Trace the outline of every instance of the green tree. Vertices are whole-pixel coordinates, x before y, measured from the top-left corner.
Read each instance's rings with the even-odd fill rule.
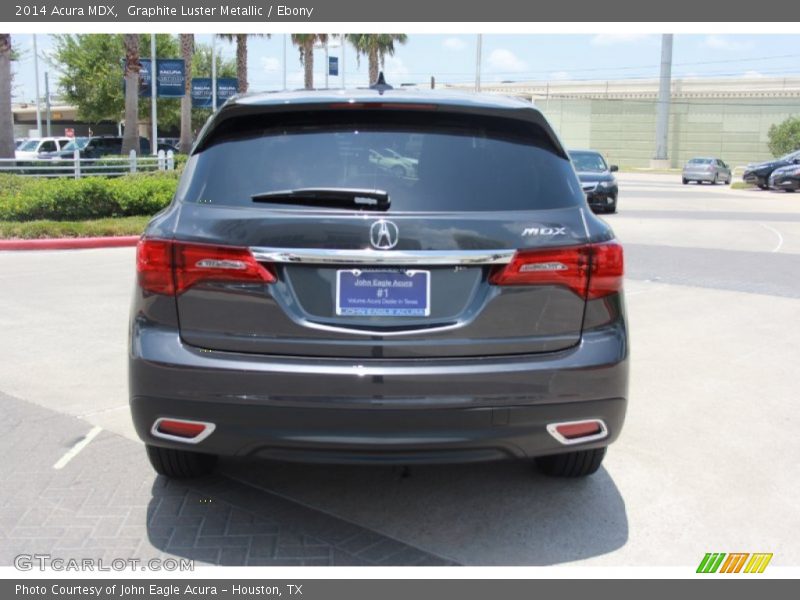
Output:
[[[11,88],[11,73],[12,47],[10,34],[0,34],[0,158],[14,158],[15,148],[14,139]]]
[[[304,87],[309,90],[314,88],[313,78],[314,60],[314,55],[313,51],[316,43],[325,43],[328,38],[328,34],[291,34],[292,43],[299,47],[300,61],[304,68]]]
[[[58,63],[62,73],[59,79],[60,91],[67,101],[77,106],[79,119],[92,123],[107,120],[118,122],[124,116],[125,102],[122,82],[125,51],[122,35],[114,34],[54,35],[53,60]],[[180,120],[180,99],[159,99],[157,104],[159,125],[163,130],[178,127]],[[180,57],[180,48],[176,37],[168,34],[158,34],[156,38],[157,56],[164,58]],[[151,98],[140,98],[138,102],[139,120],[149,120]],[[150,35],[140,35],[139,40],[140,58],[150,57]]]
[[[800,148],[800,117],[790,117],[782,122],[771,126],[768,132],[769,141],[768,146],[775,158],[791,152]]]
[[[348,34],[346,38],[356,50],[357,60],[363,55],[368,57],[369,79],[370,84],[376,83],[380,69],[384,67],[386,55],[393,56],[395,51],[395,42],[401,44],[405,44],[407,40],[407,34]]]

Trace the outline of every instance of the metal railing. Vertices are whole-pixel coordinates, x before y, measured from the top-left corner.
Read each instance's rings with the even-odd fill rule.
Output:
[[[72,158],[55,157],[51,158],[21,159],[0,159],[0,174],[6,173],[24,176],[53,178],[66,177],[77,179],[89,176],[96,176],[115,177],[140,172],[170,171],[175,169],[175,157],[172,150],[165,152],[161,149],[156,156],[137,156],[136,150],[131,150],[128,157],[106,157],[95,159],[80,158],[80,150],[75,150]]]

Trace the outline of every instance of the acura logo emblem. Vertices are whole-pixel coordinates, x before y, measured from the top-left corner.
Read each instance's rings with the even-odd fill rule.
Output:
[[[370,240],[373,247],[377,249],[386,250],[392,249],[397,245],[399,237],[399,231],[397,226],[391,221],[381,219],[373,223],[370,230]]]

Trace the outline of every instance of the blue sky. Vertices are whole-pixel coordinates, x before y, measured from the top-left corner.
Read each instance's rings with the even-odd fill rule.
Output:
[[[482,81],[497,81],[609,79],[613,80],[657,77],[660,58],[660,36],[639,34],[583,35],[568,34],[546,35],[539,34],[509,35],[492,34],[483,36]],[[675,35],[673,65],[673,73],[675,77],[730,76],[800,76],[800,35],[687,35]],[[432,74],[441,83],[473,82],[475,77],[476,35],[411,34],[406,44],[398,47],[394,57],[387,58],[386,71],[390,84],[428,82]],[[269,38],[252,38],[249,45],[249,75],[251,90],[273,90],[282,88],[284,34],[276,34]],[[35,97],[32,43],[32,35],[14,35],[11,42],[24,53],[15,67],[14,101],[29,101]],[[297,49],[288,42],[287,47],[287,78],[289,88],[302,87],[302,70]],[[347,49],[347,86],[367,84],[366,61],[357,64],[352,47]],[[323,50],[315,52],[315,81],[318,87],[324,86]],[[39,54],[46,56],[51,47],[50,37],[41,33],[38,37]],[[55,68],[40,61],[40,77],[43,82],[43,71],[50,70],[51,83],[57,80]],[[234,56],[234,45],[218,40],[219,47],[226,56]],[[341,78],[330,77],[330,87],[341,87]],[[211,35],[197,35],[198,42],[211,43]],[[330,56],[337,55],[342,51],[338,48],[330,48]]]

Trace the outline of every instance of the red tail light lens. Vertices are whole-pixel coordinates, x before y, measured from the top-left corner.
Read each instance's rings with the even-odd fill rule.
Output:
[[[137,275],[139,286],[144,290],[155,294],[170,295],[175,295],[174,280],[172,270],[172,242],[160,240],[148,240],[143,238],[137,244]]]
[[[243,248],[142,239],[137,246],[137,271],[139,284],[144,290],[152,293],[176,296],[201,281],[236,281],[272,283],[276,281],[275,274],[255,259],[249,249]]]
[[[537,285],[560,285],[566,287],[579,296],[590,299],[602,297],[621,290],[624,269],[622,247],[615,242],[543,250],[519,250],[509,264],[495,269],[491,274],[489,280],[491,284],[502,286]]]
[[[161,419],[157,425],[157,430],[162,433],[187,438],[195,438],[205,431],[207,426],[203,423],[183,421],[167,419]]]

